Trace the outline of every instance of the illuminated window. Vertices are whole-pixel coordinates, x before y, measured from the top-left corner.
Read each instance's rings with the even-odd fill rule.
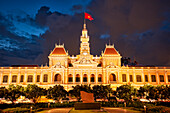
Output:
[[[168,82],[170,82],[170,75],[166,76],[168,77]]]
[[[13,75],[12,78],[12,82],[16,82],[17,80],[17,75]]]
[[[84,74],[83,78],[83,82],[87,82],[87,74]]]
[[[8,75],[4,75],[3,78],[3,83],[7,83],[8,81]]]
[[[44,74],[44,77],[43,82],[48,82],[48,74]]]
[[[136,75],[136,81],[138,82],[142,82],[141,77],[141,75]]]
[[[160,81],[160,82],[164,82],[164,76],[163,75],[159,75]]]
[[[102,75],[100,73],[98,76],[98,82],[102,82]]]
[[[20,80],[20,82],[23,82],[24,80],[24,75],[21,75]]]
[[[131,75],[129,75],[130,79],[130,82],[133,82],[133,76]]]
[[[60,74],[56,74],[54,78],[55,83],[57,81],[61,81],[61,75]]]
[[[80,82],[80,75],[78,73],[76,76],[76,82]]]
[[[91,76],[91,82],[94,82],[95,81],[94,77],[95,77],[93,73]]]
[[[73,78],[71,74],[69,74],[68,77],[68,82],[73,82]]]
[[[27,83],[28,82],[33,82],[33,76],[32,75],[28,75]]]
[[[151,75],[152,82],[156,82],[156,76],[155,75]]]
[[[37,75],[37,82],[40,82],[40,75]]]
[[[122,82],[126,82],[126,74],[122,74]]]
[[[145,75],[145,82],[148,82],[148,75]]]
[[[110,81],[116,81],[116,75],[115,74],[111,74],[110,77]]]

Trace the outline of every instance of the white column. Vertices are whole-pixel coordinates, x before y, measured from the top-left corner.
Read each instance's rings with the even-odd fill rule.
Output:
[[[53,82],[53,71],[51,71],[51,85]]]
[[[168,82],[167,70],[166,72],[165,70],[164,81],[165,79],[165,84],[169,83]]]
[[[136,83],[136,79],[135,70],[133,68],[133,83]]]
[[[24,79],[24,83],[27,83],[27,72],[25,72]]]
[[[119,71],[118,69],[117,78],[117,83],[119,83],[119,74],[120,76]]]
[[[129,72],[128,70],[126,75],[127,81],[128,84],[130,82],[129,77]]]
[[[158,71],[156,71],[156,81],[158,85],[160,83]]]
[[[107,85],[109,80],[108,77],[108,71],[107,69],[106,81]]]
[[[144,77],[145,79],[144,75],[145,77],[143,70],[142,71],[142,82],[145,83],[145,80]]]
[[[35,70],[33,77],[33,82],[35,85],[36,81],[36,72]]]
[[[88,70],[88,77],[87,75],[88,79],[88,83],[89,85],[91,81],[89,80],[91,80],[90,76],[91,78],[90,70]]]
[[[17,77],[17,82],[19,85],[20,82],[20,77],[21,79],[20,75],[21,77],[20,70]]]
[[[73,84],[75,84],[75,68],[73,71]]]
[[[11,71],[10,69],[9,80],[8,78],[9,82],[8,80],[9,85],[10,85],[12,81],[11,82],[12,76]]]
[[[151,83],[151,75],[149,71],[148,76],[148,82]]]
[[[43,83],[43,73],[41,69],[40,79],[40,83]]]
[[[96,70],[95,79],[95,83],[98,84],[98,77],[97,68]]]
[[[82,69],[81,72],[80,79],[82,85],[83,81]]]
[[[63,81],[62,79],[62,84],[64,84],[64,80],[65,72],[63,68],[63,76],[62,77]]]

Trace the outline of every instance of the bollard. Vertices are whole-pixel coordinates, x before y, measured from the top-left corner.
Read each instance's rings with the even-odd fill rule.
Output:
[[[32,113],[32,105],[30,108],[30,113]]]
[[[144,104],[144,109],[145,113],[146,113],[146,106]]]
[[[50,103],[48,103],[48,109],[50,107]]]
[[[126,102],[124,102],[124,107],[126,107]]]

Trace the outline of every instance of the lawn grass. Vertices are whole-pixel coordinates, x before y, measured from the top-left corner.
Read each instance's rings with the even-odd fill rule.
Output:
[[[70,110],[69,113],[108,113],[106,111],[94,110],[75,110],[74,108]]]

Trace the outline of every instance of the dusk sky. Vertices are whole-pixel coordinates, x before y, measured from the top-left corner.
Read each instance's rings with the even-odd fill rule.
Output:
[[[48,56],[55,46],[55,43],[60,44],[64,43],[65,49],[68,50],[69,55],[75,55],[79,54],[80,40],[81,31],[83,26],[84,11],[90,14],[95,19],[92,21],[87,20],[87,27],[90,38],[90,47],[92,55],[101,55],[101,51],[105,50],[105,44],[113,43],[115,47],[123,57],[129,57],[133,60],[134,58],[141,65],[147,65],[170,66],[170,0],[0,0],[0,66],[20,65],[33,64],[43,65],[48,64]]]

